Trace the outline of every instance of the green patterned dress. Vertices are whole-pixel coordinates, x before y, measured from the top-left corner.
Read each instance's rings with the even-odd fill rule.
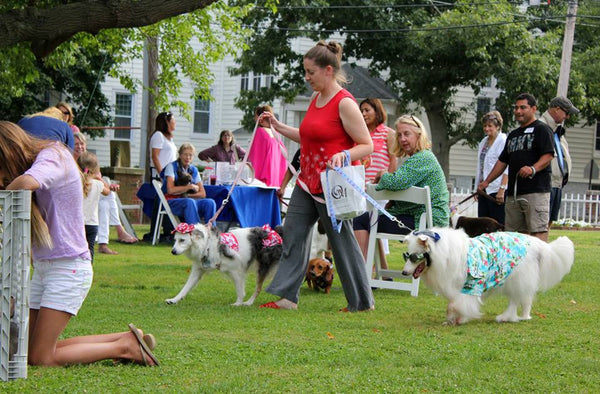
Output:
[[[449,224],[449,194],[447,189],[446,180],[442,169],[434,154],[429,150],[423,150],[411,155],[395,173],[384,173],[375,190],[390,190],[395,191],[407,189],[413,186],[421,187],[429,186],[431,191],[433,224],[438,227],[447,227]],[[395,202],[392,207],[387,211],[394,215],[413,215],[415,219],[415,223],[419,223],[420,216],[426,211],[424,205],[405,202]]]

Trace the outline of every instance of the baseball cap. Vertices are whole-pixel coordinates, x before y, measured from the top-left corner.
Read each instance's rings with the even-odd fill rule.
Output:
[[[558,107],[565,111],[567,114],[571,115],[578,114],[580,111],[574,106],[570,100],[565,97],[561,96],[560,96],[553,98],[550,102],[549,106],[552,108]]]

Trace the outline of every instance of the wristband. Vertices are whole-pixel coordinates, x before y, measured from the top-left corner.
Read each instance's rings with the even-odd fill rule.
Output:
[[[504,190],[507,189],[507,185],[501,184],[499,188]]]
[[[531,180],[536,174],[536,170],[534,166],[530,166],[531,170],[532,168],[532,173],[529,177]]]

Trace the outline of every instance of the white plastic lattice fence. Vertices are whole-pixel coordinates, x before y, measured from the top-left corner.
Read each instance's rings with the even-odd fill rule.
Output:
[[[31,231],[30,227],[31,197],[31,191],[0,191],[0,286],[0,313],[1,317],[0,328],[0,380],[5,381],[27,377],[28,329],[29,319],[29,276],[31,253]]]

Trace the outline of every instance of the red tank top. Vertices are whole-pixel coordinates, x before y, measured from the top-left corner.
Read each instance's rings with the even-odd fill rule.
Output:
[[[327,103],[321,108],[316,106],[316,100],[320,94],[316,95],[310,104],[306,114],[300,126],[301,164],[301,171],[299,178],[305,182],[312,194],[323,193],[320,181],[320,173],[325,170],[327,161],[336,153],[352,148],[356,144],[344,129],[339,114],[339,104],[342,99],[348,97],[355,99],[347,90],[342,89]]]

